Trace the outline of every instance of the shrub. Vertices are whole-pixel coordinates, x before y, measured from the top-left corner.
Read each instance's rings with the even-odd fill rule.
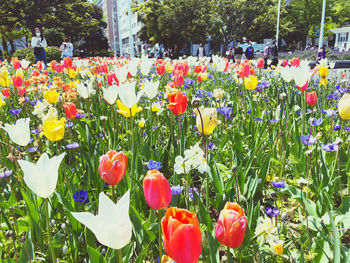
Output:
[[[19,60],[24,59],[31,61],[31,63],[35,63],[35,58],[34,53],[32,48],[22,48],[24,49],[20,49],[15,52],[12,57],[17,57]],[[47,63],[51,62],[53,60],[60,61],[61,59],[61,51],[59,48],[55,47],[47,47],[46,49],[45,47]]]

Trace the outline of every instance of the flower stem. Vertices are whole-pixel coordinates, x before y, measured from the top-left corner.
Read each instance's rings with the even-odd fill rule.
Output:
[[[52,244],[50,228],[49,215],[48,202],[48,198],[45,199],[46,215],[46,219],[47,233],[48,243],[50,250],[51,254],[52,262],[55,263],[56,261],[55,253]]]
[[[117,249],[118,258],[118,262],[120,263],[124,263],[123,262],[122,250],[121,249]]]
[[[161,215],[160,211],[157,211],[158,215],[159,229],[159,235],[158,240],[159,238],[158,242],[159,240],[159,262],[161,261],[162,255],[162,236],[161,221]]]

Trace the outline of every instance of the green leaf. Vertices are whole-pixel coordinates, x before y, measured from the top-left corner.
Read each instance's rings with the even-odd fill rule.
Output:
[[[340,263],[340,240],[338,230],[335,224],[332,216],[330,212],[328,212],[328,214],[332,227],[334,243],[334,263]]]
[[[34,252],[34,248],[31,237],[31,231],[28,231],[26,235],[26,239],[22,248],[20,252],[20,256],[19,261],[21,263],[26,263],[32,260],[34,260],[35,255]]]
[[[89,258],[91,263],[107,263],[106,261],[100,252],[99,252],[95,249],[89,246],[87,246],[88,250]]]

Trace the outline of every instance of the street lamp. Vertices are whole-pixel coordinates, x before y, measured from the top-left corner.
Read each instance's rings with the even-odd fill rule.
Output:
[[[279,34],[279,31],[280,17],[281,1],[282,0],[279,0],[278,3],[278,11],[277,20],[276,35],[276,41],[278,47]]]
[[[114,57],[116,57],[116,41],[115,26],[115,12],[114,12],[115,10],[114,9],[115,7],[113,3],[113,0],[110,0],[110,3],[112,7],[111,9],[112,11],[112,19],[113,35],[113,43],[112,43],[114,47]]]
[[[319,51],[323,45],[323,40],[324,30],[325,14],[326,4],[326,0],[323,0],[322,13],[321,24],[319,40]]]

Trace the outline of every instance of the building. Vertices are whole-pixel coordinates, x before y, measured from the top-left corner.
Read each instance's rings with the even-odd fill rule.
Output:
[[[141,22],[138,22],[136,13],[131,13],[131,8],[132,0],[117,0],[118,7],[117,5],[118,11],[118,25],[119,33],[121,48],[121,54],[132,56],[130,57],[137,56],[142,50],[142,43],[138,37],[138,33],[141,28]],[[145,2],[144,0],[139,0],[139,5]]]
[[[109,42],[109,46],[111,50],[114,50],[115,54],[115,55],[120,52],[119,42],[118,25],[118,19],[117,0],[103,0],[102,8],[103,10],[104,15],[106,19],[107,27],[105,31],[106,36]]]
[[[103,6],[103,0],[88,0],[89,3],[94,4],[101,8],[102,10]]]
[[[340,51],[349,51],[350,49],[350,21],[339,28],[333,29],[330,30],[335,34],[335,41],[334,48],[339,50]]]

